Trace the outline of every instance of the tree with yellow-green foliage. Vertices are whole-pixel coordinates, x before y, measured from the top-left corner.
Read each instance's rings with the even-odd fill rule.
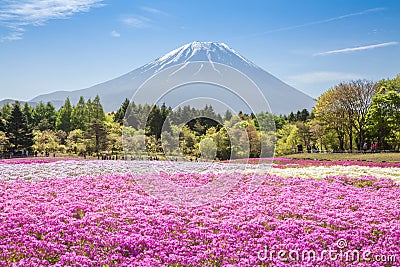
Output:
[[[400,149],[400,75],[397,75],[394,79],[382,80],[378,82],[376,86],[377,90],[377,94],[373,98],[371,107],[368,111],[367,117],[368,131],[371,137],[377,140],[379,147],[386,149]]]

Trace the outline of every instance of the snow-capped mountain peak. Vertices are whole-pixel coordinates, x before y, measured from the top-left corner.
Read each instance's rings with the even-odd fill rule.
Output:
[[[196,42],[186,44],[178,48],[151,62],[144,67],[146,71],[151,69],[156,72],[161,71],[161,70],[174,65],[190,62],[207,61],[213,63],[219,63],[231,66],[232,67],[254,67],[259,68],[254,64],[246,59],[237,52],[224,43],[212,42]]]

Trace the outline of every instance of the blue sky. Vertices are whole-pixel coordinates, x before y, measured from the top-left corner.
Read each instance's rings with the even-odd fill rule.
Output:
[[[289,1],[285,0],[275,1],[268,0],[250,1],[213,0],[197,1],[167,0],[163,1],[83,0],[1,0],[0,8],[0,99],[13,98],[26,101],[40,94],[61,90],[73,90],[82,89],[124,74],[186,43],[194,41],[213,41],[224,42],[248,59],[285,82],[315,97],[341,81],[363,78],[374,80],[393,77],[400,72],[400,1],[373,1],[363,0],[323,1],[317,0]]]

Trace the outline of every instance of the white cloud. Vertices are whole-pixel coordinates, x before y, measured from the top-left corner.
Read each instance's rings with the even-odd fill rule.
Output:
[[[8,29],[8,33],[4,36],[0,36],[0,41],[22,39],[22,37],[26,27],[30,25],[35,26],[42,26],[48,21],[54,19],[59,19],[71,17],[74,13],[88,12],[91,8],[104,6],[103,0],[19,0],[21,1],[13,0],[9,0],[0,2],[0,25]]]
[[[322,71],[318,71],[320,72],[312,72],[300,74],[298,75],[290,76],[288,82],[292,83],[293,84],[312,84],[330,82],[340,82],[350,80],[354,80],[364,78],[362,75],[352,73],[336,72]]]
[[[380,12],[385,10],[385,8],[384,8],[378,7],[380,8],[375,8],[364,10],[359,12],[351,13],[335,17],[325,19],[316,21],[314,21],[302,24],[288,26],[286,27],[278,28],[258,33],[253,34],[247,36],[256,36],[273,33],[278,32],[287,31],[305,27],[311,26],[328,23],[336,21],[338,21],[352,17],[366,15],[371,13]],[[246,36],[241,36],[244,37],[248,37]]]
[[[165,12],[158,9],[145,6],[141,7],[142,10],[149,13],[157,15],[167,15],[169,14]]]
[[[112,30],[110,34],[111,34],[112,37],[116,37],[117,38],[121,36],[121,34],[115,30]]]
[[[376,44],[372,45],[355,47],[350,48],[346,48],[337,50],[333,50],[319,53],[314,54],[314,56],[322,56],[331,54],[348,53],[358,51],[368,50],[378,48],[397,45],[400,43],[396,42],[386,42],[384,43]]]
[[[121,19],[122,23],[128,26],[140,29],[149,27],[150,25],[151,20],[148,18],[142,16],[130,15],[131,16],[127,16]]]

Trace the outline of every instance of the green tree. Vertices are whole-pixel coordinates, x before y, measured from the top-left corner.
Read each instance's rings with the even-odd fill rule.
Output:
[[[0,112],[0,131],[3,132],[5,131],[5,126],[1,111]]]
[[[6,121],[7,119],[11,114],[12,106],[11,108],[10,104],[6,103],[1,109],[1,113],[3,121]]]
[[[161,144],[160,139],[156,139],[155,136],[145,136],[145,141],[147,152],[149,155],[153,157],[157,156],[158,153],[162,151],[162,147]]]
[[[44,131],[45,130],[54,130],[56,121],[57,115],[55,108],[51,102],[47,102],[45,105],[42,101],[33,109],[33,122],[34,128]]]
[[[130,155],[136,157],[134,158],[139,158],[146,154],[145,139],[145,134],[143,130],[136,130],[132,127],[129,127],[123,126],[122,130],[123,134],[123,143],[122,141],[123,150],[129,154]]]
[[[226,110],[225,115],[224,113],[223,120],[225,121],[229,121],[232,117],[233,116],[231,111],[230,110]]]
[[[16,102],[12,108],[11,113],[6,122],[6,134],[12,149],[20,150],[25,149],[29,150],[33,144],[33,136],[31,128],[29,126],[26,118],[22,112],[19,102]]]
[[[100,97],[97,95],[94,99],[92,103],[92,119],[95,120],[101,121],[105,121],[105,115],[102,104],[101,105]]]
[[[89,98],[86,102],[86,112],[85,123],[88,124],[88,123],[90,124],[94,119],[94,109],[92,100]],[[87,128],[87,125],[86,126]]]
[[[160,108],[155,105],[154,105],[151,110],[149,114],[146,126],[146,135],[149,136],[153,136],[157,139],[161,138],[162,127],[164,122],[161,112]]]
[[[35,131],[33,141],[34,139],[34,143],[33,148],[35,151],[44,152],[54,152],[59,151],[60,147],[59,141],[57,137],[53,131],[49,130],[44,130],[46,131]]]
[[[163,123],[162,127],[162,131],[171,132],[171,127],[170,122],[168,118],[169,115],[172,111],[172,109],[167,107],[165,103],[164,102],[160,108],[160,111],[161,119]]]
[[[141,129],[140,128],[141,121],[139,117],[138,116],[140,107],[142,106],[136,106],[134,102],[130,102],[132,103],[129,103],[126,109],[126,111],[122,106],[117,112],[117,117],[114,118],[114,120],[125,126],[129,126],[137,130]]]
[[[308,110],[306,109],[301,110],[303,111],[298,111],[297,120],[297,121],[306,122],[309,117],[310,117],[310,114]]]
[[[208,137],[206,137],[202,139],[199,144],[199,148],[201,156],[201,158],[207,160],[207,161],[212,160],[214,160],[216,156],[217,147],[212,138]]]
[[[67,145],[67,152],[71,153],[72,152],[76,154],[81,154],[86,152],[86,145],[83,131],[80,129],[77,129],[73,130],[69,133],[66,141]]]
[[[0,153],[2,153],[4,151],[8,150],[8,149],[10,145],[8,141],[8,139],[5,132],[4,131],[0,131]]]
[[[77,129],[86,130],[87,117],[87,113],[88,113],[86,104],[85,99],[81,96],[78,102],[74,107],[72,111],[71,119],[72,125],[72,129]]]
[[[199,151],[195,151],[195,144],[197,144],[197,138],[194,132],[186,125],[181,128],[181,130],[179,136],[179,145],[181,150],[185,156],[195,156],[199,154]]]
[[[256,118],[254,120],[258,122],[258,125],[257,130],[265,131],[266,132],[271,131],[275,131],[276,125],[276,121],[280,122],[278,121],[280,117],[277,117],[270,113],[260,112],[262,113],[257,114]]]
[[[295,124],[298,130],[298,135],[300,139],[299,141],[304,147],[311,146],[312,134],[310,127],[308,124],[302,121],[299,121],[295,123]]]
[[[283,128],[277,131],[277,135],[276,154],[279,155],[285,155],[293,153],[293,152],[300,140],[300,139],[297,126],[294,124],[286,124]]]
[[[33,126],[34,120],[33,113],[33,109],[26,101],[23,107],[22,111],[24,115],[27,119],[29,125],[32,126]]]
[[[249,157],[251,158],[255,158],[260,157],[261,151],[261,142],[259,133],[256,129],[254,125],[254,121],[252,120],[246,128],[249,144]]]
[[[354,130],[358,141],[357,146],[360,150],[364,141],[364,137],[366,128],[366,114],[372,103],[372,99],[375,93],[375,85],[372,81],[362,80],[358,80],[345,83],[341,83],[335,87],[337,99],[336,100],[336,104],[340,106],[341,109],[343,109],[346,115],[346,123],[347,133],[349,137],[349,147],[351,151],[353,148],[353,132]]]
[[[94,149],[93,153],[94,152],[97,154],[106,149],[108,140],[107,129],[104,122],[98,119],[93,119],[91,123],[88,124],[88,128],[86,132],[87,138],[88,139],[92,141]],[[90,153],[92,149],[88,148]]]
[[[72,129],[73,131],[72,122],[72,114],[73,108],[70,101],[69,97],[67,97],[63,106],[59,110],[56,122],[56,126],[57,130],[61,130],[67,133],[68,134]]]
[[[339,102],[338,90],[333,87],[319,97],[315,106],[314,109],[315,118],[319,121],[326,130],[331,130],[335,131],[338,140],[339,146],[339,150],[345,150],[345,141],[346,131],[349,127],[347,117],[347,112]]]
[[[231,156],[231,144],[229,136],[227,131],[225,127],[222,127],[217,133],[215,129],[216,128],[210,128],[207,132],[207,136],[212,136],[216,145],[217,149],[216,153],[216,157],[221,160],[226,160],[230,158]]]
[[[67,134],[66,132],[62,130],[59,130],[55,132],[56,137],[57,137],[60,144],[61,145],[66,145],[66,141],[68,136],[68,132]]]
[[[391,146],[394,147],[399,146],[398,134],[400,130],[400,74],[397,77],[391,80],[382,80],[377,83],[377,94],[373,97],[371,106],[367,115],[367,121],[369,132],[372,138],[377,139],[379,146],[387,149]]]
[[[122,128],[120,124],[113,121],[113,117],[106,115],[107,118],[108,116],[107,122],[105,122],[105,126],[107,130],[107,145],[106,150],[109,151],[121,151],[123,150],[122,145]],[[128,151],[123,151],[126,152]]]
[[[130,105],[130,103],[129,99],[126,98],[120,107],[117,111],[114,116],[114,122],[116,122],[120,124],[121,125],[123,124],[123,120],[125,116],[127,110]]]

